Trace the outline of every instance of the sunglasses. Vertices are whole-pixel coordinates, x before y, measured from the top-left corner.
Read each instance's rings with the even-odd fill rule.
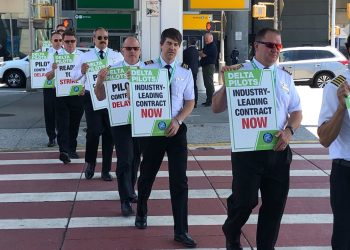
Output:
[[[62,39],[55,39],[52,41],[57,42],[62,42]]]
[[[103,39],[104,40],[108,40],[108,36],[98,36],[97,38],[98,40],[102,40]]]
[[[72,44],[76,42],[76,40],[64,40],[64,42],[68,44],[71,43],[72,43]]]
[[[128,51],[132,51],[130,50],[139,51],[140,49],[140,47],[123,47]]]
[[[276,48],[278,51],[282,49],[283,45],[282,47],[282,44],[278,44],[269,42],[257,41],[256,41],[257,43],[264,44],[266,47],[271,49]]]
[[[58,29],[57,32],[62,33],[66,30],[60,29]]]

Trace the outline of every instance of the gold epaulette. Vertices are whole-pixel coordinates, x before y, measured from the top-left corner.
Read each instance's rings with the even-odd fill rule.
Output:
[[[293,74],[284,68],[286,67],[282,67],[281,69],[290,75],[291,75]]]
[[[337,87],[338,87],[346,81],[346,78],[344,76],[340,75],[336,77],[330,81],[330,82],[336,86]]]
[[[145,61],[144,64],[147,65],[153,64],[155,62],[152,60],[148,60],[150,61]]]
[[[181,66],[182,67],[188,70],[189,68],[188,64],[182,63]]]
[[[236,64],[234,65],[228,66],[230,70],[238,70],[240,69],[245,65],[241,64]]]

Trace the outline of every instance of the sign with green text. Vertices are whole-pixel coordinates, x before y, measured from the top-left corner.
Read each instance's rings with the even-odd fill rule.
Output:
[[[133,137],[156,136],[165,136],[167,128],[168,128],[171,121],[170,87],[168,76],[168,71],[165,69],[131,69],[130,88],[131,113],[132,135]]]
[[[47,68],[50,62],[49,56],[48,52],[42,52],[38,51],[40,52],[33,52],[30,58],[31,81],[31,88],[35,89],[42,88],[53,88],[55,87],[54,82],[54,80],[47,80],[46,75]]]
[[[267,150],[272,150],[278,140],[275,135],[278,131],[277,122],[275,88],[275,81],[271,70],[236,70],[234,71],[226,71],[224,75],[227,95],[227,100],[229,116],[232,152]]]
[[[101,69],[108,67],[108,63],[106,58],[100,60],[87,62],[88,66],[89,66],[88,70],[86,74],[87,78],[87,84],[89,84],[90,90],[94,90],[97,79],[98,74]],[[91,98],[94,110],[99,110],[105,108],[107,108],[107,100],[105,99],[100,101],[97,98],[94,91],[90,91]]]

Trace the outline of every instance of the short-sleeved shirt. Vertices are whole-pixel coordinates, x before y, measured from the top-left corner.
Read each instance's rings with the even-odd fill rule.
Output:
[[[297,111],[302,111],[301,105],[300,98],[297,92],[292,76],[286,71],[282,68],[275,64],[271,66],[270,65],[269,69],[276,72],[276,82],[275,88],[276,92],[277,122],[278,127],[280,130],[285,128],[286,123],[290,113]],[[266,68],[253,57],[253,62],[247,62],[243,64],[240,70],[253,70],[256,66],[258,69],[262,69]]]
[[[73,69],[72,74],[72,79],[74,80],[78,80],[82,78],[82,83],[86,83],[86,76],[82,74],[81,73],[81,65],[84,63],[100,60],[99,49],[96,47],[85,53],[81,56],[77,62],[77,63]],[[113,50],[109,48],[105,48],[104,52],[104,56],[107,57],[108,65],[112,65],[123,60],[124,59],[121,53],[113,51]],[[90,91],[90,87],[89,84],[85,84],[85,90],[86,90]]]
[[[176,60],[171,63],[171,71],[172,76],[170,85],[171,89],[171,103],[172,117],[177,116],[180,111],[181,111],[183,107],[184,101],[194,100],[194,84],[191,70],[182,66],[182,63],[178,62]],[[164,68],[164,66],[168,64],[160,57],[158,59],[146,62],[144,68]]]
[[[339,134],[329,147],[329,157],[332,159],[344,159],[350,161],[350,122],[349,113],[346,111],[341,127]],[[325,122],[329,121],[337,110],[339,102],[337,95],[337,91],[338,87],[330,81],[325,86],[323,90],[323,95],[322,104],[319,116],[318,125],[319,127]],[[350,81],[350,74],[344,72],[343,75],[349,83]]]

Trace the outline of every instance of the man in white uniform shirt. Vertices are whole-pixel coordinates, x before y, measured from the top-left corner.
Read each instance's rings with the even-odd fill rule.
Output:
[[[80,122],[84,111],[83,109],[82,96],[65,96],[63,97],[55,97],[56,101],[57,131],[57,140],[59,147],[60,154],[59,159],[65,164],[69,163],[71,158],[76,159],[80,158],[76,151],[77,143],[77,138],[79,130]],[[67,30],[63,32],[62,38],[64,42],[64,50],[61,50],[57,55],[71,54],[75,54],[74,61],[77,61],[79,57],[84,53],[76,49],[76,37],[75,33],[71,30]],[[47,80],[52,80],[55,76],[55,70],[57,69],[57,65],[52,59],[51,63],[47,66],[52,69],[46,73]]]
[[[93,34],[93,39],[95,47],[88,52],[84,53],[80,58],[73,70],[72,77],[75,80],[80,79],[87,84],[85,84],[84,106],[87,126],[85,160],[85,175],[86,179],[91,179],[93,176],[95,171],[96,161],[100,135],[102,134],[102,167],[101,178],[105,181],[111,181],[112,179],[110,173],[113,149],[113,142],[108,115],[108,111],[106,108],[94,111],[91,98],[93,91],[86,82],[86,77],[85,75],[88,69],[88,62],[100,60],[107,58],[108,65],[111,65],[123,60],[123,58],[121,54],[112,50],[113,49],[108,48],[108,31],[100,27],[95,30]]]
[[[138,138],[132,138],[131,125],[123,125],[119,126],[112,126],[112,132],[117,155],[117,165],[116,172],[118,184],[118,189],[121,205],[121,211],[124,216],[130,216],[133,212],[130,202],[137,202],[137,196],[134,189],[137,178],[137,173],[140,162],[140,147]],[[127,37],[123,44],[122,53],[125,60],[110,66],[114,67],[133,66],[139,67],[144,65],[139,61],[141,50],[139,41],[134,37]],[[95,92],[98,100],[104,100],[106,96],[105,88],[103,83],[109,70],[106,68],[99,71],[95,88]]]
[[[172,119],[168,128],[166,137],[148,137],[142,138],[141,145],[143,158],[140,167],[140,175],[138,181],[138,195],[137,212],[135,222],[135,226],[140,229],[145,229],[147,226],[147,204],[152,188],[153,183],[161,165],[166,151],[168,158],[169,179],[172,209],[174,220],[174,240],[181,243],[187,247],[196,247],[196,243],[188,233],[188,186],[186,173],[187,167],[187,127],[183,122],[193,110],[195,101],[193,77],[190,69],[185,65],[176,60],[176,56],[181,45],[182,40],[182,36],[180,32],[172,27],[162,32],[160,41],[161,53],[159,57],[155,60],[145,62],[145,68],[167,68],[169,77],[171,92],[171,101]]]
[[[330,178],[330,201],[333,214],[333,218],[332,249],[337,250],[345,250],[350,249],[350,172],[350,124],[349,111],[346,106],[345,99],[350,93],[350,86],[349,88],[350,77],[349,70],[327,83],[323,90],[323,99],[318,124],[318,132],[320,143],[325,147],[329,148],[329,156],[332,160],[332,166]]]
[[[252,211],[258,205],[258,193],[260,189],[262,203],[259,212],[256,240],[257,250],[273,250],[277,240],[279,231],[280,224],[286,202],[289,189],[289,184],[290,166],[292,159],[292,154],[289,143],[296,129],[300,126],[302,115],[300,100],[291,75],[283,69],[275,65],[282,47],[281,40],[281,35],[279,31],[271,28],[264,28],[258,32],[255,39],[254,46],[256,53],[252,61],[239,65],[224,67],[223,70],[239,70],[268,69],[273,72],[273,81],[275,82],[276,100],[277,124],[279,130],[275,136],[278,138],[274,150],[268,150],[245,152],[231,152],[231,158],[233,178],[232,185],[232,193],[227,200],[227,218],[222,228],[226,238],[226,248],[232,250],[242,250],[240,242],[241,229],[248,219]],[[226,87],[224,86],[215,93],[212,99],[212,110],[216,113],[224,111],[227,107]]]

